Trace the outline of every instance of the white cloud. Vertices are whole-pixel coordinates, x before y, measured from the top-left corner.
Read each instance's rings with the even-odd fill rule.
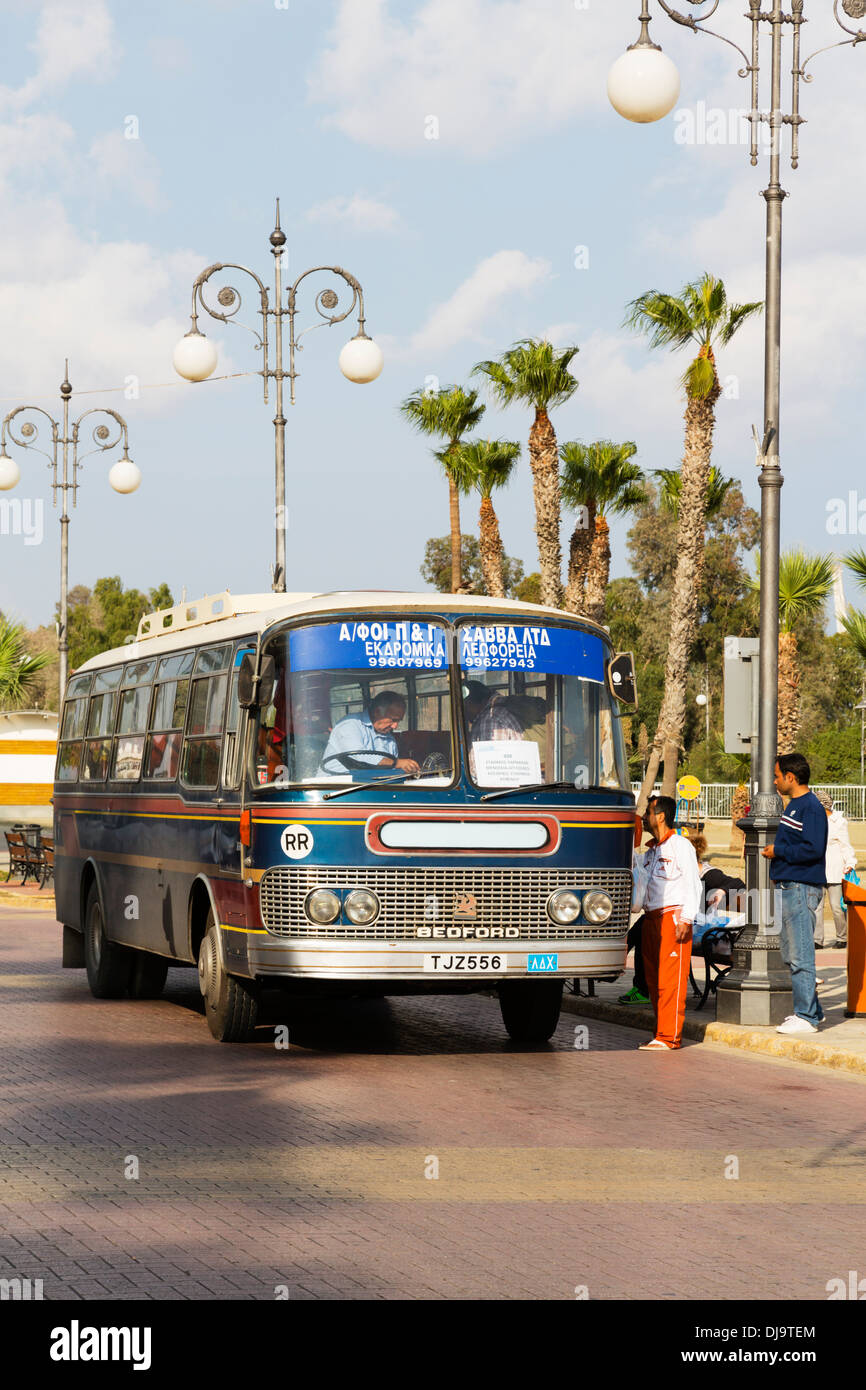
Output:
[[[337,196],[312,206],[306,214],[309,221],[344,225],[357,232],[397,233],[402,227],[402,220],[398,212],[388,204],[362,194]]]
[[[467,339],[481,340],[485,334],[487,322],[507,299],[515,293],[527,294],[535,287],[548,279],[551,270],[549,262],[541,258],[531,258],[520,250],[501,250],[481,261],[469,277],[461,283],[449,298],[432,311],[423,327],[414,334],[409,345],[409,355],[414,356],[438,354]]]
[[[133,198],[145,207],[154,208],[159,202],[159,165],[139,139],[129,139],[119,130],[105,133],[93,141],[89,153],[95,176],[108,195],[115,196],[120,193]]]
[[[70,358],[70,377],[76,389],[123,387],[130,376],[142,385],[175,381],[170,355],[176,342],[188,328],[187,309],[190,287],[203,262],[201,255],[183,250],[163,254],[144,243],[130,241],[97,243],[77,232],[58,200],[21,202],[12,228],[7,221],[0,229],[0,322],[15,326],[15,332],[0,334],[0,367],[5,411],[23,399],[52,392],[62,378],[63,358]],[[140,408],[159,411],[174,407],[185,388],[141,393]],[[125,413],[122,394],[107,400]],[[218,372],[232,370],[228,359],[223,355]]]
[[[579,325],[575,322],[565,322],[546,326],[538,336],[552,344],[557,348],[562,348],[579,342]]]
[[[341,0],[336,21],[308,85],[311,99],[327,108],[326,122],[358,142],[391,150],[423,152],[438,143],[474,156],[514,145],[588,111],[606,108],[606,68],[632,38],[634,25],[620,7],[601,2],[583,10],[566,0],[425,0],[410,14],[391,0]],[[438,141],[425,136],[425,120],[432,115],[439,121]]]
[[[107,74],[119,56],[119,49],[115,39],[112,17],[106,0],[50,0],[42,6],[35,41],[29,46],[36,56],[36,71],[17,88],[0,87],[0,104],[23,107],[56,93],[73,79],[82,77],[97,78]]]

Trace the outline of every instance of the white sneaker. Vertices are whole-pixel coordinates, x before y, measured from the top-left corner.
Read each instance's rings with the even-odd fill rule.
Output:
[[[776,1029],[777,1033],[789,1035],[804,1035],[816,1033],[818,1031],[817,1027],[806,1020],[796,1015],[789,1015]]]

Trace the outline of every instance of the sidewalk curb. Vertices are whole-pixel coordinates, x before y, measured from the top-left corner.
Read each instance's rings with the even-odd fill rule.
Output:
[[[701,1022],[686,1017],[683,1028],[683,1036],[697,1042],[711,1042],[738,1049],[798,1062],[811,1064],[835,1071],[846,1071],[866,1076],[866,1057],[835,1046],[818,1044],[801,1039],[766,1033],[714,1021]],[[563,998],[563,1011],[580,1016],[594,1018],[643,1031],[652,1034],[655,1023],[651,1011],[627,1006],[620,1006],[596,998],[569,995]]]
[[[37,909],[55,911],[55,899],[53,893],[40,899],[33,897],[26,897],[12,890],[4,891],[0,886],[0,906],[16,907],[25,910]]]

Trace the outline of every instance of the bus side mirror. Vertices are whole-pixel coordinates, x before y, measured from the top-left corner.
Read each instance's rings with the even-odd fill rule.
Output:
[[[637,706],[637,694],[633,655],[631,652],[618,654],[607,663],[607,680],[610,693],[621,703]]]
[[[266,655],[262,660],[259,680],[258,703],[262,708],[266,708],[272,704],[276,678],[276,672],[275,659],[273,655]]]
[[[273,655],[267,655],[262,660],[258,682],[256,682],[255,669],[256,658],[254,653],[248,652],[243,655],[238,674],[238,704],[243,708],[261,707],[266,709],[272,702],[276,676],[275,660]]]
[[[238,703],[241,708],[251,708],[254,703],[255,665],[255,653],[248,652],[243,655],[238,674]]]

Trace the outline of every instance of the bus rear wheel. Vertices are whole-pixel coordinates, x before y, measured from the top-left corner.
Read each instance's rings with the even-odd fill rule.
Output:
[[[129,994],[131,998],[143,1000],[158,998],[162,993],[167,978],[168,962],[165,958],[154,955],[144,951],[136,950],[133,954],[129,983]]]
[[[229,975],[225,970],[220,955],[217,926],[211,912],[208,919],[207,928],[199,949],[198,962],[199,987],[203,996],[205,1014],[212,1036],[220,1042],[243,1042],[251,1040],[255,1027],[258,1013],[258,994],[252,983]]]
[[[91,992],[95,998],[115,999],[124,995],[128,987],[132,962],[128,949],[109,940],[106,936],[102,908],[96,884],[92,883],[88,895],[85,916],[84,949],[87,978]]]
[[[520,1042],[547,1042],[553,1034],[559,1021],[563,986],[562,980],[506,980],[499,985],[499,1001],[504,1025],[511,1039]]]

